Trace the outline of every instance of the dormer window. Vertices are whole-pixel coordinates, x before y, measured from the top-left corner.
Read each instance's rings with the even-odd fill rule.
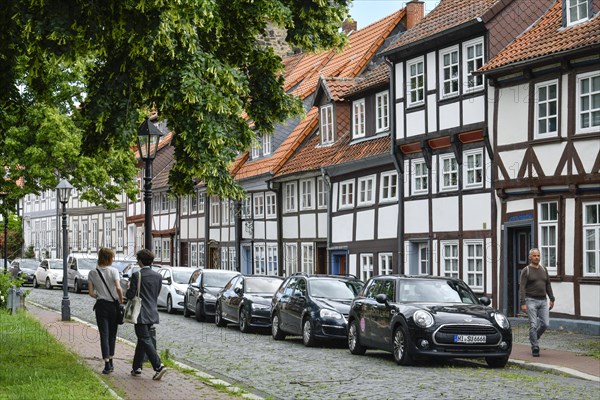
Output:
[[[267,134],[263,135],[263,148],[262,146],[263,151],[263,155],[267,155],[271,154],[271,136],[272,135]]]
[[[327,104],[329,105],[322,106],[320,110],[320,122],[321,140],[321,144],[331,144],[334,142],[333,115],[333,104]]]
[[[353,102],[353,139],[365,137],[365,101],[366,100],[363,99]]]
[[[256,141],[253,145],[251,151],[251,155],[252,159],[256,159],[259,158],[261,145],[259,141]]]
[[[565,0],[566,8],[567,25],[572,25],[577,23],[588,19],[589,5],[587,0]]]

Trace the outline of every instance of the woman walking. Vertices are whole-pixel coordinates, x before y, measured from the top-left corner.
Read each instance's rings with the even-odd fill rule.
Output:
[[[119,272],[113,267],[111,267],[115,254],[113,250],[108,248],[102,247],[98,252],[98,266],[95,270],[91,270],[88,276],[89,295],[97,300],[94,307],[100,339],[102,357],[106,363],[102,373],[107,375],[114,370],[113,363],[118,324],[119,310],[119,305],[123,303],[123,295],[119,280]]]

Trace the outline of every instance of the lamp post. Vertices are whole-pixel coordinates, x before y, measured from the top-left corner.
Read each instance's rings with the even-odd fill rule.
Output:
[[[0,206],[2,209],[2,213],[4,225],[4,231],[3,250],[3,254],[4,272],[6,275],[7,271],[7,244],[8,228],[7,213],[3,210],[5,210],[4,205],[4,200],[6,196],[6,193],[2,192],[0,192]]]
[[[145,211],[144,228],[145,248],[152,251],[152,163],[156,155],[158,145],[163,134],[147,117],[138,129],[138,149],[141,159],[145,162],[144,183],[144,197]]]
[[[58,192],[58,198],[62,206],[62,240],[63,248],[62,252],[63,262],[63,296],[61,308],[62,321],[70,321],[70,302],[68,290],[68,273],[67,266],[68,244],[67,222],[66,205],[70,197],[73,187],[64,177],[59,183],[56,188]]]

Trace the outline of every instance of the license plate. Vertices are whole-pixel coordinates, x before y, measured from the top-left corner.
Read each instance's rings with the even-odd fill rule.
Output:
[[[486,343],[486,336],[484,335],[455,335],[454,338],[454,343]]]

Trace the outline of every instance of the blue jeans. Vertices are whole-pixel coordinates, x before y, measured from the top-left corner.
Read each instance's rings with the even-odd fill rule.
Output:
[[[547,299],[541,300],[530,298],[526,298],[527,313],[529,320],[529,337],[532,348],[539,347],[538,341],[549,326],[549,311]]]
[[[102,357],[105,360],[113,358],[115,353],[115,347],[118,325],[115,304],[112,302],[100,300],[96,302],[95,309],[96,320],[99,332]]]
[[[132,367],[135,370],[142,367],[145,355],[147,355],[148,359],[152,365],[153,369],[155,370],[159,369],[161,365],[161,361],[156,349],[151,333],[152,324],[135,324],[134,327],[137,338],[137,340]]]

